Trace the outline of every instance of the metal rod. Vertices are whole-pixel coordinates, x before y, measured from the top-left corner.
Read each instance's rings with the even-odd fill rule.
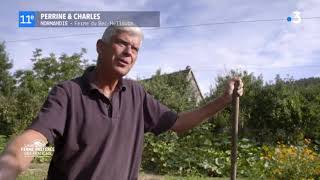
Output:
[[[232,140],[231,159],[231,176],[230,174],[231,180],[236,180],[237,170],[237,152],[238,134],[238,127],[239,121],[238,123],[239,115],[239,96],[237,92],[239,85],[238,81],[237,83],[236,81],[234,88],[232,100]]]

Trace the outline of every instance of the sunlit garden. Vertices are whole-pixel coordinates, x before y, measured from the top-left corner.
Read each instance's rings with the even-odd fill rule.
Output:
[[[294,80],[289,76],[284,78],[277,75],[272,82],[263,82],[263,76],[243,71],[234,70],[225,75],[216,78],[217,84],[213,84],[211,90],[200,103],[196,102],[189,82],[183,74],[168,75],[162,74],[159,69],[149,81],[141,81],[147,91],[160,101],[177,112],[181,112],[195,108],[221,95],[227,79],[233,76],[241,76],[245,85],[245,93],[240,99],[239,137],[237,167],[237,174],[239,178],[246,179],[319,179],[320,175],[320,78],[314,78]],[[230,174],[231,134],[231,108],[227,107],[226,109],[197,128],[182,134],[177,134],[170,132],[157,136],[146,134],[141,169],[141,179],[228,179]],[[32,59],[33,66],[31,70],[21,70],[12,74],[8,73],[11,67],[5,55],[4,45],[1,43],[1,57],[0,62],[6,62],[7,66],[2,67],[0,79],[5,85],[0,87],[0,146],[1,152],[10,138],[22,132],[33,120],[46,97],[49,89],[55,84],[66,79],[70,79],[82,73],[85,68],[89,66],[83,56],[86,50],[70,55],[63,55],[57,58],[53,53],[48,57],[43,57],[40,49],[35,50]],[[31,179],[42,179],[46,177],[48,165],[51,157],[36,157],[29,169],[18,178],[22,180]]]

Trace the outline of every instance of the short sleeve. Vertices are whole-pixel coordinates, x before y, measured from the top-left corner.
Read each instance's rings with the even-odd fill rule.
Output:
[[[58,139],[56,138],[62,137],[64,130],[67,114],[67,110],[68,98],[65,90],[62,85],[56,85],[50,92],[45,102],[39,112],[37,116],[32,123],[28,128],[28,129],[32,129],[37,131],[44,135],[47,139],[50,144],[54,144],[54,142]]]
[[[173,126],[177,119],[177,113],[176,113],[172,111],[166,106],[162,104],[158,101],[151,95],[146,92],[145,93],[143,104],[144,118],[145,128],[145,132],[151,132],[157,135],[158,135],[168,130]]]

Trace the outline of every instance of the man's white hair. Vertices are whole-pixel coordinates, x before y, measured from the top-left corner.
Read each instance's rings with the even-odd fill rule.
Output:
[[[112,37],[117,34],[122,32],[126,32],[131,34],[134,35],[138,35],[140,38],[142,43],[143,37],[143,33],[142,31],[137,25],[133,24],[130,26],[122,26],[115,24],[116,25],[111,25],[107,27],[103,34],[102,38],[101,38],[103,42],[108,43],[109,43]]]

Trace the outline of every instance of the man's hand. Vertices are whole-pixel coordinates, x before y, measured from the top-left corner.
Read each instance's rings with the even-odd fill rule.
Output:
[[[33,156],[29,157],[30,156],[25,156],[23,152],[22,153],[21,148],[25,146],[25,144],[31,144],[35,140],[39,140],[44,142],[48,142],[45,136],[38,132],[33,130],[26,130],[26,131],[12,140],[8,145],[4,151],[0,156],[0,180],[15,180],[19,174],[20,173],[28,168],[33,158]]]
[[[179,113],[178,118],[175,123],[171,129],[172,130],[178,133],[184,132],[197,126],[207,119],[223,109],[224,108],[232,101],[232,97],[234,89],[237,88],[237,92],[239,96],[242,96],[243,92],[243,85],[242,80],[238,77],[237,77],[228,81],[224,94],[216,99],[210,102],[204,106],[192,111]]]
[[[232,96],[235,88],[237,88],[237,94],[240,96],[244,95],[243,94],[243,87],[244,85],[240,77],[237,77],[230,79],[227,84],[223,95],[222,96],[229,104],[232,100]]]
[[[0,180],[15,180],[18,175],[21,171],[19,165],[15,159],[14,155],[12,155],[8,152],[5,153],[7,154],[0,156]]]

